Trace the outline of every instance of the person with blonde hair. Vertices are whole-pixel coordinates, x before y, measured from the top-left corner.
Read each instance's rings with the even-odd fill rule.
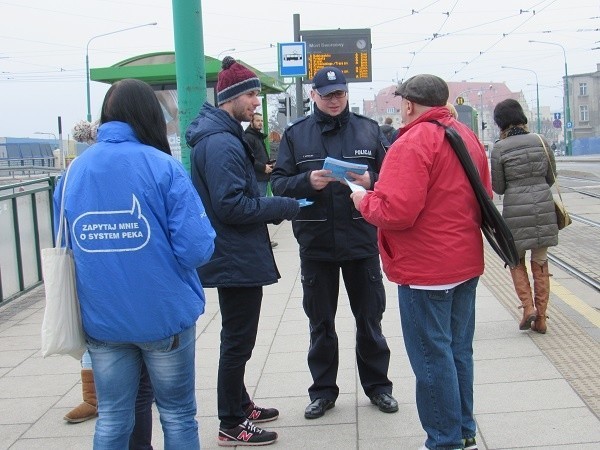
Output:
[[[450,112],[451,114],[454,119],[458,119],[458,113],[456,109],[452,103],[448,102],[446,103],[446,107]]]

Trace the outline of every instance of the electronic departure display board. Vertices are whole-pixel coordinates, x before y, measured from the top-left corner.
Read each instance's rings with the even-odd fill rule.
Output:
[[[306,43],[306,49],[308,68],[307,75],[303,82],[310,83],[315,73],[323,67],[330,66],[335,66],[343,72],[348,82],[372,82],[371,53],[371,29],[354,29],[340,30],[309,30],[300,32],[302,41]]]

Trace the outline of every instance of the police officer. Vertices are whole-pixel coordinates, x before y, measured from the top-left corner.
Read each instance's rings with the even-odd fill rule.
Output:
[[[334,405],[340,391],[336,383],[339,355],[335,323],[339,289],[339,274],[341,270],[356,325],[356,355],[360,379],[364,392],[381,411],[389,413],[398,411],[398,404],[392,396],[392,383],[387,376],[390,352],[381,328],[382,315],[385,309],[385,295],[377,245],[376,228],[365,221],[350,201],[350,189],[346,184],[328,176],[332,172],[322,169],[324,160],[327,156],[348,162],[366,164],[368,169],[364,174],[348,173],[353,182],[372,190],[385,155],[387,141],[380,130],[377,122],[349,111],[347,82],[342,72],[334,67],[325,67],[314,74],[311,95],[314,106],[313,114],[299,119],[287,128],[281,140],[277,162],[271,177],[272,188],[275,195],[311,199],[314,203],[303,208],[293,221],[293,230],[300,246],[301,270],[304,297],[303,306],[310,323],[310,343],[308,363],[314,381],[308,390],[311,402],[305,410],[305,418],[310,419],[321,417]]]

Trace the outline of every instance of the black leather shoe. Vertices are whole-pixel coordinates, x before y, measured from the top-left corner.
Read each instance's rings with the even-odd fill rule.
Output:
[[[308,405],[305,410],[305,418],[309,419],[313,419],[321,417],[325,414],[326,410],[332,409],[335,405],[335,401],[323,398],[317,398]]]
[[[379,410],[386,413],[390,413],[397,412],[399,408],[398,407],[398,403],[390,393],[380,393],[370,397],[371,403],[378,406]]]

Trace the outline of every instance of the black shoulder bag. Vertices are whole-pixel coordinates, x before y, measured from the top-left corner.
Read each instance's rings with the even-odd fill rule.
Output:
[[[519,258],[512,234],[505,222],[502,216],[485,190],[482,183],[478,172],[472,161],[464,142],[456,130],[451,127],[448,127],[434,120],[430,121],[444,128],[446,137],[450,143],[462,165],[473,189],[481,209],[482,220],[481,229],[488,242],[494,250],[504,262],[506,267],[515,268],[519,263]]]

